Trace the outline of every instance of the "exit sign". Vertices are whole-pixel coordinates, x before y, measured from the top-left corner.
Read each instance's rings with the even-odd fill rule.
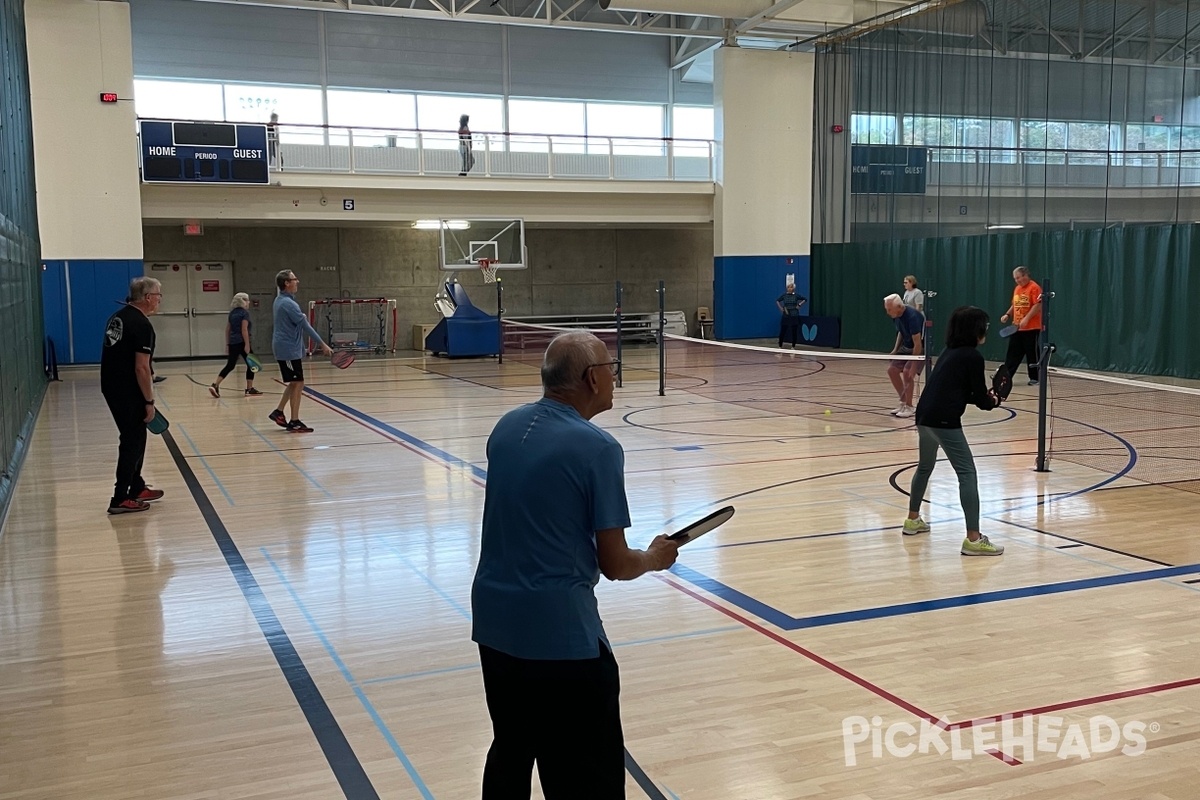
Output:
[[[199,236],[203,235],[203,228],[201,223],[186,223],[184,226],[184,236]]]
[[[114,103],[118,102],[118,94],[114,92],[103,92],[99,94],[101,103]]]

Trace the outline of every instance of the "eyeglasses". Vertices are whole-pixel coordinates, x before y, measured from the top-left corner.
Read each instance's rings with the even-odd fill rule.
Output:
[[[581,380],[586,380],[589,370],[599,367],[609,367],[611,374],[615,376],[619,374],[621,361],[618,359],[608,362],[603,362],[589,365],[585,369],[581,377]]]
[[[150,293],[146,293],[146,296],[156,296],[161,297],[164,295],[160,292],[152,292]]]

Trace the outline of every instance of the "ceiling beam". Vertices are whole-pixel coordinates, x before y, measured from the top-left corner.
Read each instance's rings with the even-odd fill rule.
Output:
[[[580,21],[562,18],[562,14],[555,18],[519,16],[511,15],[500,6],[489,6],[490,12],[469,11],[463,10],[453,14],[436,0],[414,0],[407,6],[391,6],[371,4],[356,0],[349,9],[342,7],[339,0],[193,0],[197,2],[212,2],[246,6],[297,8],[385,16],[466,21],[493,24],[502,24],[526,27],[548,27],[578,30],[591,30],[663,36],[685,36],[719,42],[725,34],[719,29],[677,27],[673,19],[693,19],[690,15],[661,15],[647,23],[621,16],[622,22]],[[538,5],[538,12],[544,11],[546,6]],[[792,38],[784,33],[776,38]]]
[[[1123,23],[1111,32],[1113,33],[1085,55],[1084,59],[1090,58],[1106,47],[1110,41],[1114,41],[1124,28],[1132,22],[1147,9],[1143,8],[1137,10]],[[1143,24],[1129,33],[1126,38],[1115,42],[1112,47],[1113,50],[1126,40],[1142,30],[1150,23],[1148,19]]]
[[[1013,2],[1024,10],[1031,20],[1032,20],[1056,41],[1063,49],[1065,53],[1073,55],[1076,51],[1057,33],[1054,31],[1035,14],[1023,0],[1013,0]]]

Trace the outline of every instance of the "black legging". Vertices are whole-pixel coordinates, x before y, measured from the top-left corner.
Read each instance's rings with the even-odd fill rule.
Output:
[[[147,428],[144,420],[147,408],[141,390],[135,387],[133,393],[105,395],[105,399],[120,434],[115,487],[110,505],[115,506],[127,499],[133,499],[147,487],[141,474],[147,439]]]
[[[779,346],[783,346],[785,338],[790,338],[790,343],[796,347],[800,325],[800,317],[785,314],[781,318],[779,337]]]
[[[219,375],[222,380],[235,369],[239,355],[245,360],[246,356],[244,349],[244,343],[231,344],[228,345],[228,357],[224,368],[220,371]],[[254,373],[247,362],[246,380],[253,383],[254,377]]]
[[[1027,362],[1029,380],[1038,380],[1040,355],[1039,350],[1039,329],[1021,330],[1014,333],[1009,338],[1005,364],[1010,376],[1015,376],[1015,372],[1023,359]]]

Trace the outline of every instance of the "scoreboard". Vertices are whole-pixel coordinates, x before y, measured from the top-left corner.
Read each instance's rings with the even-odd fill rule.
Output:
[[[269,180],[267,125],[261,124],[141,120],[139,132],[142,182],[179,182],[267,184]]]
[[[854,144],[851,148],[851,194],[893,194],[922,195],[926,193],[927,164],[928,150],[921,146],[871,145]]]

